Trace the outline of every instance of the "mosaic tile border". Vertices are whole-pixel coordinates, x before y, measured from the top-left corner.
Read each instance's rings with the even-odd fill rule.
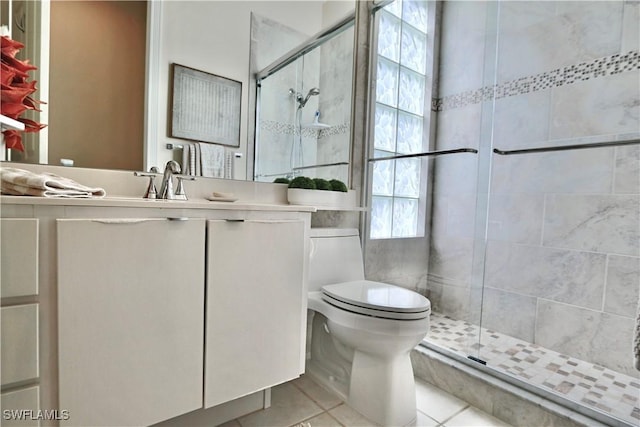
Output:
[[[320,139],[325,137],[349,133],[351,128],[350,122],[348,122],[325,129],[320,130],[306,127],[299,128],[298,126],[293,124],[269,120],[261,120],[259,125],[260,130],[263,131],[283,135],[302,135],[303,137],[307,137]]]
[[[501,84],[480,88],[441,98],[432,99],[431,110],[437,112],[457,108],[486,101],[530,93],[571,84],[596,78],[640,69],[640,51],[631,51],[625,54],[616,54],[596,59],[592,61],[576,64],[531,76],[527,76]]]

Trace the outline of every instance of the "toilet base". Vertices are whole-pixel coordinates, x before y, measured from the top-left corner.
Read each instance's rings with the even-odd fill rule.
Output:
[[[391,352],[373,352],[346,346],[343,340],[336,338],[346,331],[318,312],[314,313],[311,340],[311,358],[307,360],[306,373],[318,383],[335,393],[357,411],[370,420],[381,426],[391,426],[396,427],[413,425],[416,418],[416,405],[415,384],[410,355],[410,351],[415,344],[412,339],[401,353]],[[358,336],[367,335],[361,331]]]
[[[347,401],[353,408],[375,422],[383,426],[406,426],[414,424],[416,417],[416,405],[415,382],[409,352],[398,356],[391,360],[383,360],[373,355],[357,351],[354,355],[349,392]]]

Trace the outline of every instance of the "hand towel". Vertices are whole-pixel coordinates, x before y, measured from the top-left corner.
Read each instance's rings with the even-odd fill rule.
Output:
[[[194,174],[190,171],[192,170],[190,166],[190,151],[191,153],[190,147],[191,149],[190,144],[184,144],[182,152],[182,164],[181,162],[182,169],[182,173],[186,175],[192,175]]]
[[[205,177],[224,178],[225,162],[225,150],[223,146],[205,143],[196,143],[200,150],[200,155],[201,175]]]
[[[70,179],[49,173],[36,173],[22,169],[7,167],[0,168],[1,186],[1,194],[49,197],[72,198],[100,198],[106,195],[105,189],[100,188],[93,188],[82,185]]]

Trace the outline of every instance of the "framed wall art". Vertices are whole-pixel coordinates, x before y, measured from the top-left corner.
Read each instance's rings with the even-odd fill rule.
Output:
[[[218,144],[235,147],[240,147],[240,126],[242,83],[234,80],[215,75],[177,64],[172,64],[172,94],[171,137]]]

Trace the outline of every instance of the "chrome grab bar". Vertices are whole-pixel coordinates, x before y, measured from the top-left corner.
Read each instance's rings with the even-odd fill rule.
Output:
[[[349,163],[347,162],[338,162],[334,163],[320,164],[306,166],[296,167],[292,168],[293,171],[300,170],[318,168],[334,166],[349,165]]]
[[[614,141],[578,144],[557,146],[528,148],[524,149],[508,150],[501,150],[494,147],[493,152],[499,155],[507,155],[522,154],[548,152],[561,151],[580,149],[602,148],[607,147],[618,146],[633,145],[640,144],[640,139],[629,139],[631,140],[619,141]]]
[[[478,153],[478,149],[468,148],[457,148],[459,149],[442,150],[410,154],[397,155],[384,157],[369,158],[368,161],[373,162],[391,160],[399,159],[420,157],[435,156],[452,154],[463,153]]]

